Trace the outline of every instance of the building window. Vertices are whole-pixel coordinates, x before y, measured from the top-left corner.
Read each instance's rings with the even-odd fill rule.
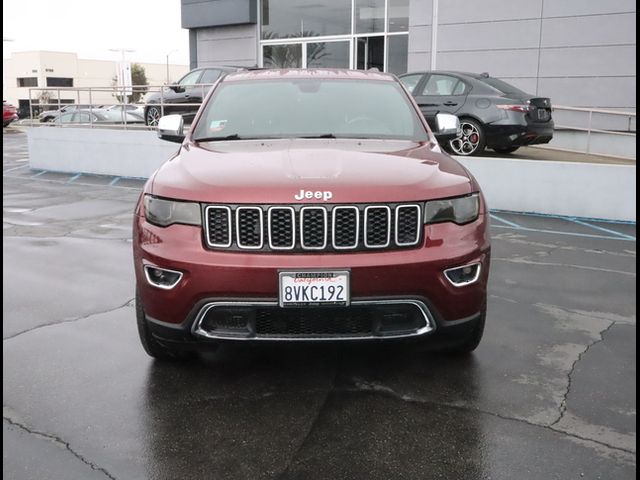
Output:
[[[20,87],[37,87],[38,85],[38,81],[37,77],[21,77],[17,78],[17,86]]]
[[[365,69],[373,68],[398,74],[407,72],[409,0],[322,0],[262,0],[260,12],[260,65],[269,68],[342,68]]]
[[[261,19],[261,33],[262,39],[290,38],[320,36],[341,35],[351,33],[351,0],[324,0],[320,2],[316,0],[262,0]]]
[[[57,77],[46,77],[46,81],[47,87],[73,87],[73,78]]]

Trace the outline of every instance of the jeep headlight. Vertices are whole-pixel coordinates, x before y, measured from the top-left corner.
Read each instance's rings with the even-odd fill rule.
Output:
[[[474,221],[479,216],[479,193],[461,197],[440,200],[426,201],[424,221],[425,224],[446,222],[453,222],[460,225]]]
[[[150,223],[164,227],[175,224],[201,225],[201,213],[200,204],[191,202],[179,201],[170,200],[149,195],[145,195],[144,202],[145,217]]]

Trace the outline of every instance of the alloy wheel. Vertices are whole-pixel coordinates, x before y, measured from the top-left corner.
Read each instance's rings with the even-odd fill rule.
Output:
[[[475,124],[465,121],[461,121],[460,128],[461,126],[461,135],[453,140],[450,140],[449,145],[452,151],[457,155],[466,156],[473,155],[478,150],[481,140],[481,133]]]

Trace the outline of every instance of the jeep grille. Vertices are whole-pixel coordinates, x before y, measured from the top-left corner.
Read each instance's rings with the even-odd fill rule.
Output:
[[[419,244],[422,236],[422,210],[420,204],[350,205],[205,205],[204,210],[205,241],[208,247],[214,249],[236,250],[313,252],[324,251],[348,251],[394,249],[412,247]]]

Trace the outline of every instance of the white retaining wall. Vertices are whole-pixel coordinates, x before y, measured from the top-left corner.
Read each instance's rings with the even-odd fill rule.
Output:
[[[605,219],[632,221],[636,221],[636,165],[619,165],[495,158],[455,157],[470,170],[480,184],[491,209]]]
[[[122,130],[98,128],[73,128],[36,127],[27,129],[30,167],[36,169],[66,172],[77,172],[130,177],[148,178],[155,170],[178,150],[180,144],[159,140],[155,131],[139,130]]]
[[[636,167],[632,165],[612,165],[498,158],[457,158],[478,178],[491,209],[631,221],[636,221]],[[159,140],[154,131],[65,128],[41,128],[28,128],[30,167],[34,169],[69,172],[78,172],[130,177],[148,177],[178,149],[178,144]]]

